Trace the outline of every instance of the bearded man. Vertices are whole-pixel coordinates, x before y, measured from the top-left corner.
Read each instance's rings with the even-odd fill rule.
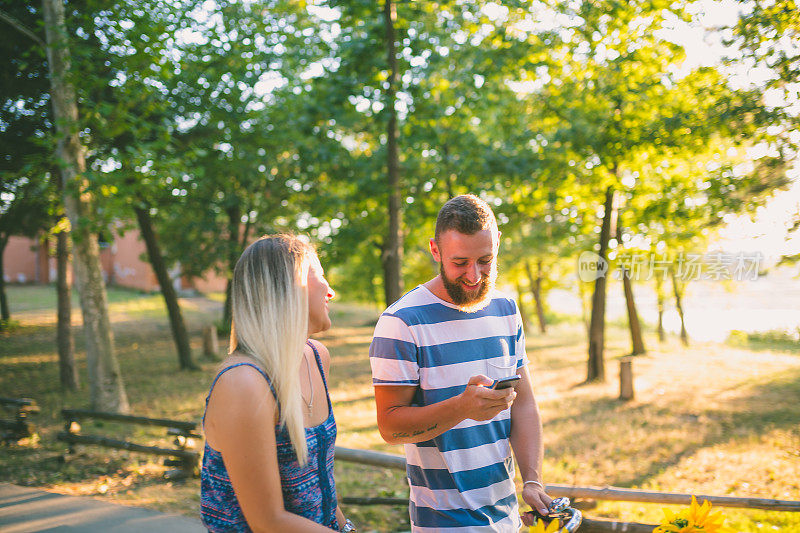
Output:
[[[518,532],[522,524],[516,496],[514,455],[523,480],[522,499],[544,515],[551,500],[544,490],[542,475],[542,427],[528,369],[521,319],[515,301],[495,291],[500,233],[492,209],[475,195],[462,195],[449,200],[439,211],[430,250],[434,260],[439,263],[439,275],[405,294],[382,314],[376,326],[370,352],[379,430],[386,443],[405,444],[412,530],[416,532]],[[497,379],[520,376],[515,387],[492,389]]]

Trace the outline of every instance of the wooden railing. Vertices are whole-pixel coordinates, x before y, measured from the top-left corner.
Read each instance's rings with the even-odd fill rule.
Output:
[[[65,421],[65,430],[57,435],[57,439],[69,443],[71,453],[75,444],[88,445],[95,445],[137,452],[165,456],[164,465],[177,467],[177,469],[167,472],[167,476],[174,479],[195,476],[198,468],[199,453],[194,449],[196,440],[202,438],[196,431],[197,423],[145,417],[76,409],[62,409],[62,415]],[[140,444],[102,435],[80,434],[81,428],[79,421],[84,419],[104,420],[131,424],[157,426],[167,428],[167,435],[173,438],[174,449]]]
[[[612,487],[581,487],[557,484],[546,484],[546,490],[549,496],[588,499],[689,505],[693,495],[645,491]],[[770,510],[775,511],[800,512],[800,501],[781,500],[760,498],[700,495],[694,495],[698,501],[707,500],[715,506]],[[341,447],[337,446],[334,454],[337,460],[406,471],[406,461],[403,456],[379,452]],[[583,522],[578,531],[582,533],[604,533],[625,531],[627,533],[651,533],[656,525],[606,520],[591,519],[584,516]],[[341,503],[360,504],[407,505],[409,500],[401,498],[362,498],[344,497]]]
[[[27,398],[0,398],[0,407],[3,411],[10,412],[13,418],[4,418],[0,419],[0,441],[16,442],[24,438],[32,436],[34,432],[34,428],[29,419],[30,415],[39,413],[40,409],[34,400]]]

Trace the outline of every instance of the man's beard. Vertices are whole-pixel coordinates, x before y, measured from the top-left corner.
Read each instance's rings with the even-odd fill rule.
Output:
[[[478,290],[468,292],[458,280],[451,280],[445,273],[442,265],[440,262],[440,275],[445,289],[448,295],[456,306],[462,311],[467,312],[474,312],[482,309],[487,306],[490,301],[489,294],[494,287],[497,273],[495,268],[493,267],[489,275],[482,278]]]

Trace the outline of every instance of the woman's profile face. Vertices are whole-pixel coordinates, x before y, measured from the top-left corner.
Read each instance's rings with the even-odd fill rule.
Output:
[[[323,269],[316,255],[312,255],[309,260],[309,264],[307,281],[308,295],[309,319],[309,335],[328,330],[331,326],[331,322],[329,317],[328,302],[335,294],[325,278]]]

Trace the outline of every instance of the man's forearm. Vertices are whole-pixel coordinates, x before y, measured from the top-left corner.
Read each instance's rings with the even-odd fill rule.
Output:
[[[523,481],[537,481],[543,483],[542,474],[543,451],[542,426],[538,410],[533,400],[524,403],[516,402],[512,409],[512,426],[510,440]]]
[[[378,425],[381,435],[388,444],[401,444],[414,443],[429,440],[447,431],[465,419],[458,407],[458,396],[434,404],[423,406],[401,406],[391,407],[378,417]]]

